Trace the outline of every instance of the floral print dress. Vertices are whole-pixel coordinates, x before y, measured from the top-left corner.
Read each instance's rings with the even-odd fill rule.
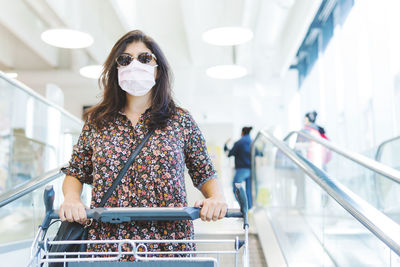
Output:
[[[208,180],[216,177],[216,172],[207,151],[205,141],[197,125],[189,113],[182,109],[177,109],[177,113],[169,119],[166,128],[156,130],[142,149],[116,189],[106,203],[104,207],[182,207],[187,206],[184,173],[186,165],[194,185],[199,189]],[[78,142],[74,147],[72,157],[68,167],[61,169],[66,174],[76,178],[83,183],[92,184],[92,193],[91,208],[98,207],[102,197],[112,184],[132,152],[148,131],[149,109],[139,119],[136,125],[132,126],[131,122],[124,114],[120,113],[113,122],[98,131],[88,120],[84,126]],[[193,225],[191,221],[136,221],[127,223],[113,224],[94,221],[89,228],[89,240],[150,239],[193,239]],[[163,243],[161,244],[150,244],[149,251],[185,251],[194,249],[192,244],[177,244]],[[88,251],[113,251],[117,250],[117,245],[101,245],[88,245]],[[133,256],[126,256],[123,260],[133,260]]]

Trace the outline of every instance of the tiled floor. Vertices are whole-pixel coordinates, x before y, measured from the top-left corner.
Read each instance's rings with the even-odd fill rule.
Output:
[[[251,234],[249,237],[249,252],[250,266],[259,267],[266,267],[267,265],[260,245],[258,239],[256,235]],[[212,250],[223,251],[234,250],[234,246],[229,244],[197,244],[197,250],[200,251],[205,250],[209,251]],[[220,254],[218,260],[220,267],[229,266],[235,266],[235,256],[232,254],[226,254],[224,255]],[[233,235],[197,235],[195,239],[211,239],[215,240],[220,239],[233,239],[237,236]],[[243,266],[242,261],[242,248],[239,253],[238,262],[238,266]],[[244,236],[239,236],[240,240],[242,240]],[[211,256],[210,254],[206,256]]]
[[[194,221],[195,232],[196,234],[196,239],[210,239],[214,240],[219,239],[235,239],[236,236],[239,236],[240,240],[244,240],[243,220],[238,218],[226,218],[222,220],[214,222],[204,222],[200,220]],[[252,220],[252,216],[249,216],[249,222],[250,226],[249,233],[249,250],[250,266],[263,267],[267,266],[257,235],[254,228],[254,224]],[[234,249],[233,245],[223,244],[225,245],[207,244],[197,245],[198,250],[232,250]],[[235,266],[235,257],[232,255],[220,256],[219,263],[220,261],[220,267],[229,266]],[[240,253],[238,266],[242,266],[242,254]]]

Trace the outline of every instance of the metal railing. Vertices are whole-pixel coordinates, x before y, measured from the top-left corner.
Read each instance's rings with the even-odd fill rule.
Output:
[[[45,174],[33,179],[26,183],[21,185],[14,189],[0,195],[0,208],[17,199],[22,197],[43,186],[61,176],[65,174],[60,171],[60,168],[58,168],[48,172]]]
[[[82,121],[61,107],[44,98],[44,97],[37,93],[27,86],[21,82],[17,80],[9,78],[6,74],[1,71],[0,72],[0,79],[4,80],[10,84],[22,90],[29,95],[33,96],[36,99],[57,110],[74,121],[80,123],[81,125]]]
[[[392,250],[398,255],[400,256],[400,226],[395,222],[361,198],[339,182],[327,176],[327,174],[318,168],[309,161],[294,151],[285,143],[277,139],[270,133],[261,130],[253,142],[252,149],[252,159],[254,162],[255,150],[255,143],[260,138],[264,138],[280,150],[295,164],[301,169],[346,210],[372,233],[388,246]],[[253,162],[253,167],[256,165]]]
[[[25,135],[21,134],[9,134],[7,135],[1,135],[0,137],[5,139],[7,138],[11,138],[22,139],[22,140],[31,142],[42,146],[50,148],[55,151],[55,147],[42,141],[27,137]]]
[[[379,162],[381,159],[383,151],[383,149],[387,144],[400,139],[400,136],[396,136],[398,137],[394,137],[383,142],[378,146],[377,151],[375,155],[375,160]]]
[[[377,173],[398,183],[400,183],[400,171],[396,170],[377,161],[357,153],[348,150],[338,146],[325,139],[313,136],[304,132],[300,131],[293,131],[288,134],[282,141],[287,141],[292,135],[296,134],[300,135],[321,145],[360,165],[364,166],[364,167]]]
[[[7,204],[23,196],[48,183],[64,174],[60,172],[60,168],[50,171],[19,186],[0,195],[0,208]],[[23,93],[33,97],[37,101],[41,102],[47,107],[51,107],[58,111],[72,121],[81,125],[83,124],[82,120],[81,120],[64,109],[48,100],[18,80],[9,78],[6,74],[0,71],[0,82],[4,81],[13,87],[13,91],[15,89],[21,90]],[[29,138],[23,135],[19,134],[12,135],[5,135],[1,138],[12,138],[10,139],[21,138],[27,141],[32,142],[39,145],[50,148],[55,154],[56,150],[56,147],[35,139]],[[73,128],[72,130],[68,130],[69,132],[64,133],[72,133]]]

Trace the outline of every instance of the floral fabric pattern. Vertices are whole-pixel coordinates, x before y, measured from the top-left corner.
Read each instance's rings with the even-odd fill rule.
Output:
[[[209,179],[215,178],[216,172],[208,154],[204,138],[200,130],[190,114],[182,109],[178,109],[176,114],[168,121],[166,128],[156,130],[142,149],[116,189],[106,203],[104,207],[182,207],[187,206],[184,173],[186,165],[194,185],[199,189]],[[78,142],[74,147],[72,157],[68,167],[61,169],[66,174],[76,178],[83,183],[92,184],[92,193],[91,208],[97,208],[104,194],[112,184],[132,152],[149,131],[148,127],[149,111],[147,110],[139,119],[136,125],[132,126],[130,120],[124,115],[120,113],[115,120],[106,127],[99,130],[87,121],[84,126]],[[89,240],[151,239],[193,239],[193,225],[191,221],[175,221],[171,222],[159,221],[135,222],[116,224],[94,222],[89,228]],[[149,251],[185,251],[194,249],[192,244],[150,244]],[[117,246],[103,245],[90,245],[87,251],[113,251],[117,250]],[[127,256],[123,260],[133,260],[133,256]]]

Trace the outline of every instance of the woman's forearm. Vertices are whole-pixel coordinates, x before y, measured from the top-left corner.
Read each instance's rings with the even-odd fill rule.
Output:
[[[222,219],[225,215],[227,211],[227,204],[221,188],[217,179],[210,179],[202,185],[201,190],[202,194],[204,195],[205,199],[196,201],[194,207],[201,207],[200,216],[203,221],[208,221]]]
[[[211,179],[206,182],[205,182],[201,188],[201,191],[205,198],[216,197],[220,197],[224,198],[224,195],[222,190],[217,179]]]
[[[70,176],[66,176],[64,180],[63,187],[64,198],[64,202],[60,205],[59,214],[61,220],[64,221],[66,220],[70,222],[74,222],[73,221],[82,223],[86,221],[87,217],[86,215],[85,206],[82,202],[80,198],[83,186],[81,182],[74,177]]]
[[[83,186],[81,182],[74,177],[72,176],[66,176],[64,180],[62,188],[63,190],[64,198],[67,199],[80,199],[81,194]]]

